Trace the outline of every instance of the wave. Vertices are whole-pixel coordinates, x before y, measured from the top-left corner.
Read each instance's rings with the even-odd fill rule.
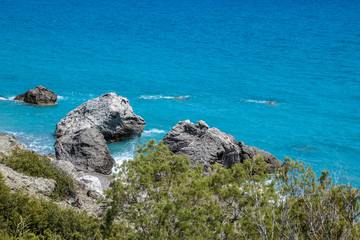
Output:
[[[273,105],[278,103],[273,101],[267,100],[268,101],[262,100],[254,100],[248,99],[250,100],[243,100],[242,102],[252,103],[263,104],[268,104]]]
[[[183,96],[171,96],[155,95],[143,95],[138,98],[142,99],[151,100],[166,99],[181,100],[189,100],[189,95]]]
[[[244,102],[254,103],[263,104],[268,104],[269,102],[269,101],[255,100],[245,100]]]
[[[151,136],[161,134],[163,134],[167,133],[163,130],[155,129],[151,129],[149,130],[145,130],[142,135],[143,136]]]
[[[67,97],[66,97],[58,95],[57,98],[59,101],[66,100],[69,98]]]
[[[54,149],[52,144],[48,144],[50,143],[49,139],[36,137],[34,135],[30,134],[26,134],[23,132],[3,131],[8,135],[13,136],[18,139],[19,142],[25,145],[26,149],[31,150],[32,150],[38,153],[43,154],[53,153]]]
[[[113,154],[112,157],[114,158],[115,162],[117,165],[121,165],[124,161],[131,160],[133,160],[135,156],[134,152],[129,150],[124,152]],[[116,167],[114,167],[113,170],[114,173],[118,172],[117,171]]]
[[[14,100],[16,96],[12,96],[8,98],[2,97],[0,97],[0,100],[3,101],[13,101]]]

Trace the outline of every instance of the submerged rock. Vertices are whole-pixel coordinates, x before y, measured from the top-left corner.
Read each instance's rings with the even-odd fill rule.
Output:
[[[95,128],[86,128],[78,131],[69,133],[59,138],[54,144],[56,156],[57,159],[71,162],[77,170],[81,170],[87,172],[95,172],[103,174],[110,174],[113,166],[115,162],[110,153],[107,146],[104,138],[100,131]]]
[[[57,95],[52,91],[40,85],[41,86],[38,86],[34,89],[32,89],[23,94],[19,95],[15,98],[15,100],[22,101],[30,104],[47,105],[52,105],[57,104]]]
[[[200,121],[196,124],[194,124],[187,120],[188,121],[182,121],[172,128],[172,130],[164,137],[163,141],[169,148],[173,152],[177,154],[184,154],[188,156],[192,164],[198,163],[204,166],[206,170],[210,170],[210,165],[217,163],[221,164],[229,169],[233,164],[240,163],[247,159],[252,158],[259,154],[264,157],[265,162],[270,163],[270,170],[274,170],[275,167],[281,165],[281,162],[269,153],[253,147],[247,146],[242,142],[237,142],[233,136],[222,132],[216,128],[210,128],[204,121]]]
[[[55,135],[56,137],[60,137],[66,134],[75,132],[85,128],[90,128],[95,127],[102,133],[106,141],[114,142],[133,138],[140,137],[145,125],[145,121],[139,116],[134,114],[129,102],[129,100],[121,96],[117,96],[116,93],[108,93],[92,100],[87,101],[72,111],[68,113],[66,117],[61,120],[56,126]]]

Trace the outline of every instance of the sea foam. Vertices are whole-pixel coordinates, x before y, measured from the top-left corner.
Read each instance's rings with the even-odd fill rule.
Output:
[[[174,100],[181,99],[188,99],[189,97],[188,95],[184,96],[171,96],[155,95],[143,95],[138,98],[143,99],[150,100],[167,99],[176,99]]]
[[[143,136],[149,136],[147,137],[155,135],[163,134],[167,133],[163,130],[155,129],[151,129],[149,130],[145,130],[142,135]]]

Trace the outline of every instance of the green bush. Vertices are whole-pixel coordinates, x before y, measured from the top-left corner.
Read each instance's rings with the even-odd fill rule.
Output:
[[[305,164],[286,158],[283,167],[273,174],[268,173],[266,165],[261,155],[227,169],[215,164],[208,173],[199,165],[192,166],[186,156],[173,154],[162,142],[156,143],[152,140],[138,149],[134,160],[124,162],[106,193],[106,215],[101,219],[88,217],[85,212],[79,213],[70,209],[63,209],[53,203],[32,198],[19,192],[11,193],[0,173],[0,239],[90,239],[217,239],[360,239],[360,191],[348,184],[335,184],[327,171],[323,171],[320,177],[316,178],[315,173]],[[16,150],[12,159],[30,159],[43,158],[35,154]],[[41,168],[29,166],[22,168],[35,170]]]
[[[335,185],[326,170],[317,180],[314,172],[303,164],[286,158],[283,167],[273,174],[267,172],[267,166],[261,156],[246,160],[243,164],[237,164],[228,169],[213,164],[211,171],[206,173],[201,166],[191,166],[186,156],[175,155],[160,141],[158,145],[153,139],[138,150],[134,160],[124,162],[121,166],[118,175],[107,192],[107,213],[104,219],[103,233],[111,239],[301,239],[360,239],[359,203],[360,191],[348,185]]]
[[[2,175],[0,171],[0,239],[4,240],[9,239],[31,239],[35,240],[64,239],[102,239],[100,232],[100,224],[98,219],[89,216],[84,212],[78,212],[69,208],[62,208],[54,203],[41,199],[34,198],[19,192],[12,193],[5,183]]]
[[[51,196],[54,199],[63,199],[67,197],[72,197],[75,195],[74,184],[72,178],[64,171],[58,167],[47,157],[43,155],[38,154],[33,151],[25,150],[17,148],[12,151],[12,155],[4,158],[2,160],[3,163],[15,170],[23,173],[30,176],[47,178],[48,179],[54,179],[56,182],[55,188]]]

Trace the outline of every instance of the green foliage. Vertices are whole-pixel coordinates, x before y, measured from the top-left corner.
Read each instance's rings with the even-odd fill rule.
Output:
[[[42,199],[38,199],[25,195],[20,192],[14,192],[13,194],[5,184],[2,174],[0,172],[0,239],[30,239],[34,240],[63,239],[102,239],[100,232],[100,225],[99,220],[88,216],[85,212],[77,212],[71,209],[64,209],[55,204]]]
[[[267,239],[360,239],[359,205],[360,191],[347,184],[335,184],[327,171],[323,171],[319,178],[305,164],[286,158],[282,167],[272,174],[268,172],[268,166],[260,155],[227,169],[215,164],[208,173],[199,165],[192,166],[186,156],[172,154],[162,142],[156,143],[153,139],[138,149],[134,160],[124,162],[119,168],[118,172],[106,193],[106,215],[100,220],[89,217],[84,213],[79,213],[69,209],[63,209],[52,203],[42,200],[35,199],[17,192],[11,193],[0,173],[0,239],[108,239],[112,240],[119,239]],[[38,158],[21,152],[15,153],[13,159],[34,159]],[[30,165],[18,167],[22,164],[13,164],[20,169],[39,169]]]
[[[56,182],[55,188],[53,192],[51,197],[54,199],[62,199],[68,197],[73,197],[75,194],[74,188],[74,184],[72,178],[64,171],[58,167],[47,157],[43,155],[38,154],[34,151],[24,150],[16,147],[13,151],[11,156],[3,158],[2,162],[8,166],[15,170],[23,173],[30,176],[41,177],[49,179],[54,179]]]
[[[236,164],[230,169],[226,169],[219,165],[214,165],[209,173],[199,166],[191,166],[186,156],[172,154],[162,142],[158,144],[151,140],[137,151],[135,159],[123,163],[116,178],[107,192],[107,213],[104,218],[103,233],[111,239],[360,239],[359,213],[359,190],[347,185],[335,185],[326,170],[317,180],[313,171],[297,161],[286,158],[283,167],[273,174],[268,173],[266,164],[261,156],[246,160],[243,164]]]

